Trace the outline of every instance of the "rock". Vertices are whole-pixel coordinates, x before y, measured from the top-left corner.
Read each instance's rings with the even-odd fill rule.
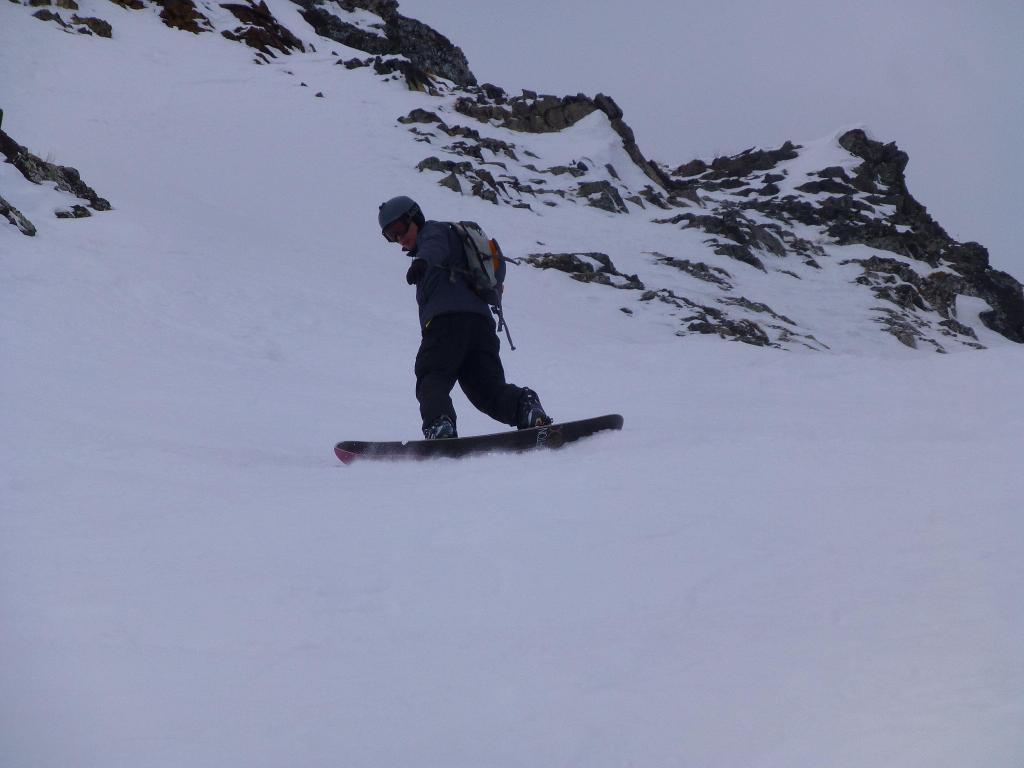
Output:
[[[439,184],[461,194],[462,190],[461,185],[455,173],[451,173],[439,182]]]
[[[296,4],[302,8],[301,15],[313,28],[317,34],[353,48],[378,56],[395,54],[399,53],[394,42],[388,39],[384,31],[385,24],[382,18],[378,31],[362,28],[344,20],[344,14],[339,15],[329,10],[333,4],[319,0],[296,0]],[[360,6],[351,3],[347,9],[344,4],[339,4],[343,9],[351,11]]]
[[[395,73],[401,74],[410,90],[428,93],[432,95],[439,95],[429,74],[421,69],[416,65],[403,59],[386,59],[378,57],[373,60],[374,71],[379,75],[387,75]]]
[[[68,219],[87,218],[91,216],[91,214],[88,209],[80,205],[73,205],[68,208],[62,209],[58,209],[55,213],[56,217],[62,219]]]
[[[407,57],[417,71],[441,77],[463,86],[475,85],[476,81],[463,52],[446,37],[422,22],[403,16],[397,12],[398,3],[375,0],[339,0],[338,5],[343,11],[366,10],[379,16],[382,20],[377,30],[369,30],[345,21],[344,14],[338,15],[327,9],[334,5],[323,0],[294,0],[303,9],[299,12],[318,34],[350,47],[379,56],[394,55]]]
[[[748,320],[734,321],[724,317],[715,317],[711,315],[713,320],[703,317],[694,320],[687,325],[687,329],[696,333],[717,335],[724,339],[730,339],[756,346],[772,346],[771,341],[766,332],[755,322]]]
[[[416,108],[410,112],[407,116],[398,118],[398,122],[404,124],[424,124],[437,123],[443,126],[444,124],[440,117],[435,113],[420,108]]]
[[[474,167],[472,163],[442,160],[436,157],[429,157],[417,164],[417,171],[433,171],[446,174],[445,178],[438,182],[444,186],[461,193],[463,189],[460,178],[466,181],[471,194],[494,204],[498,204],[500,195],[506,195],[505,185],[495,179],[491,173],[484,169]]]
[[[685,213],[667,220],[654,220],[660,223],[686,223],[686,227],[694,227],[714,236],[707,242],[715,247],[715,253],[746,263],[762,271],[766,271],[763,262],[753,253],[755,249],[765,251],[779,257],[786,257],[787,249],[779,234],[771,230],[768,225],[757,223],[742,214],[739,209],[727,209],[718,214],[712,215],[701,215]],[[724,244],[720,238],[731,241]]]
[[[577,188],[577,195],[587,199],[589,205],[614,213],[628,213],[628,209],[615,187],[608,181],[582,182]]]
[[[68,26],[59,14],[47,9],[42,9],[33,14],[33,17],[43,21],[52,21],[56,23],[67,30]]]
[[[766,171],[775,167],[781,161],[795,159],[798,155],[798,147],[788,140],[777,150],[761,150],[749,149],[735,156],[717,158],[712,162],[709,177],[713,179],[731,177],[748,176],[757,171]]]
[[[101,19],[93,17],[80,17],[74,14],[71,18],[72,23],[82,25],[88,32],[103,38],[112,38],[112,28],[109,23]]]
[[[678,167],[673,173],[674,176],[687,177],[697,176],[705,173],[708,169],[708,165],[702,160],[696,159]]]
[[[342,65],[347,69],[351,70],[353,69],[367,67],[371,66],[373,62],[373,58],[363,59],[354,58],[348,60],[336,62]]]
[[[854,194],[858,191],[849,185],[830,178],[826,178],[820,181],[812,181],[796,187],[797,190],[810,194],[819,194],[824,193],[841,195]]]
[[[71,167],[54,165],[41,159],[16,142],[2,130],[0,130],[0,150],[11,164],[20,171],[25,178],[34,183],[54,182],[58,190],[70,193],[88,202],[91,208],[98,211],[110,210],[111,206],[108,201],[100,197],[82,181],[77,170]]]
[[[213,31],[213,25],[203,14],[199,12],[192,0],[152,0],[156,5],[162,8],[160,17],[167,26],[196,34],[206,31]]]
[[[17,209],[2,197],[0,197],[0,216],[2,216],[9,222],[15,226],[26,236],[35,236],[37,231],[34,225]]]
[[[446,37],[425,24],[396,13],[388,18],[387,30],[389,38],[394,39],[399,49],[397,52],[408,57],[415,65],[430,73],[436,74],[459,85],[475,85],[477,81],[469,66],[464,53]]]
[[[729,281],[732,277],[726,270],[708,265],[702,262],[694,262],[684,259],[678,259],[660,254],[654,254],[658,262],[680,270],[699,280],[713,284],[726,291],[730,290],[734,287]]]
[[[636,290],[646,290],[637,275],[625,275],[618,271],[607,254],[596,252],[580,252],[578,253],[534,253],[527,256],[524,262],[542,269],[554,269],[568,274],[575,280],[588,283],[594,282],[623,289]]]
[[[293,51],[305,52],[305,48],[302,42],[293,34],[278,22],[269,9],[264,0],[246,5],[234,3],[222,4],[221,7],[232,13],[243,25],[231,31],[223,31],[222,35],[227,39],[242,42],[269,56],[275,57],[274,50],[287,55]]]

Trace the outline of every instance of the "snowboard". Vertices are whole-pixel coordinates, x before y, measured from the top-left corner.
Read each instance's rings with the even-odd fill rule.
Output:
[[[575,421],[563,422],[521,430],[474,436],[446,439],[385,442],[363,441],[342,441],[335,446],[335,453],[342,463],[349,464],[356,460],[371,459],[409,460],[442,457],[453,458],[497,452],[519,452],[537,449],[553,449],[605,430],[620,430],[623,425],[623,417],[617,413]]]

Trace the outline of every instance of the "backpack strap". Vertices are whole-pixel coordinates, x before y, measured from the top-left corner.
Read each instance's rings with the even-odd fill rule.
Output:
[[[500,302],[492,308],[492,312],[498,317],[499,322],[496,330],[499,332],[504,329],[506,337],[509,343],[511,351],[515,351],[516,349],[511,337],[508,325],[504,318],[503,311]]]

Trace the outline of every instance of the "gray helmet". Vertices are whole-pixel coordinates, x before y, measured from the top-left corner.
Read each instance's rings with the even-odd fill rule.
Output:
[[[406,215],[419,226],[423,225],[424,219],[419,206],[415,201],[406,196],[398,196],[390,199],[379,206],[378,217],[378,222],[382,231],[391,224]]]

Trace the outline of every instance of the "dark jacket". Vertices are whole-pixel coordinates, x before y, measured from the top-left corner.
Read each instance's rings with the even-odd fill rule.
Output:
[[[469,312],[484,315],[493,322],[491,311],[487,303],[476,294],[463,276],[450,271],[450,267],[463,261],[463,245],[457,232],[446,222],[426,221],[418,234],[415,248],[409,255],[424,262],[426,267],[417,283],[416,295],[421,327],[425,329],[434,317],[445,314]]]

